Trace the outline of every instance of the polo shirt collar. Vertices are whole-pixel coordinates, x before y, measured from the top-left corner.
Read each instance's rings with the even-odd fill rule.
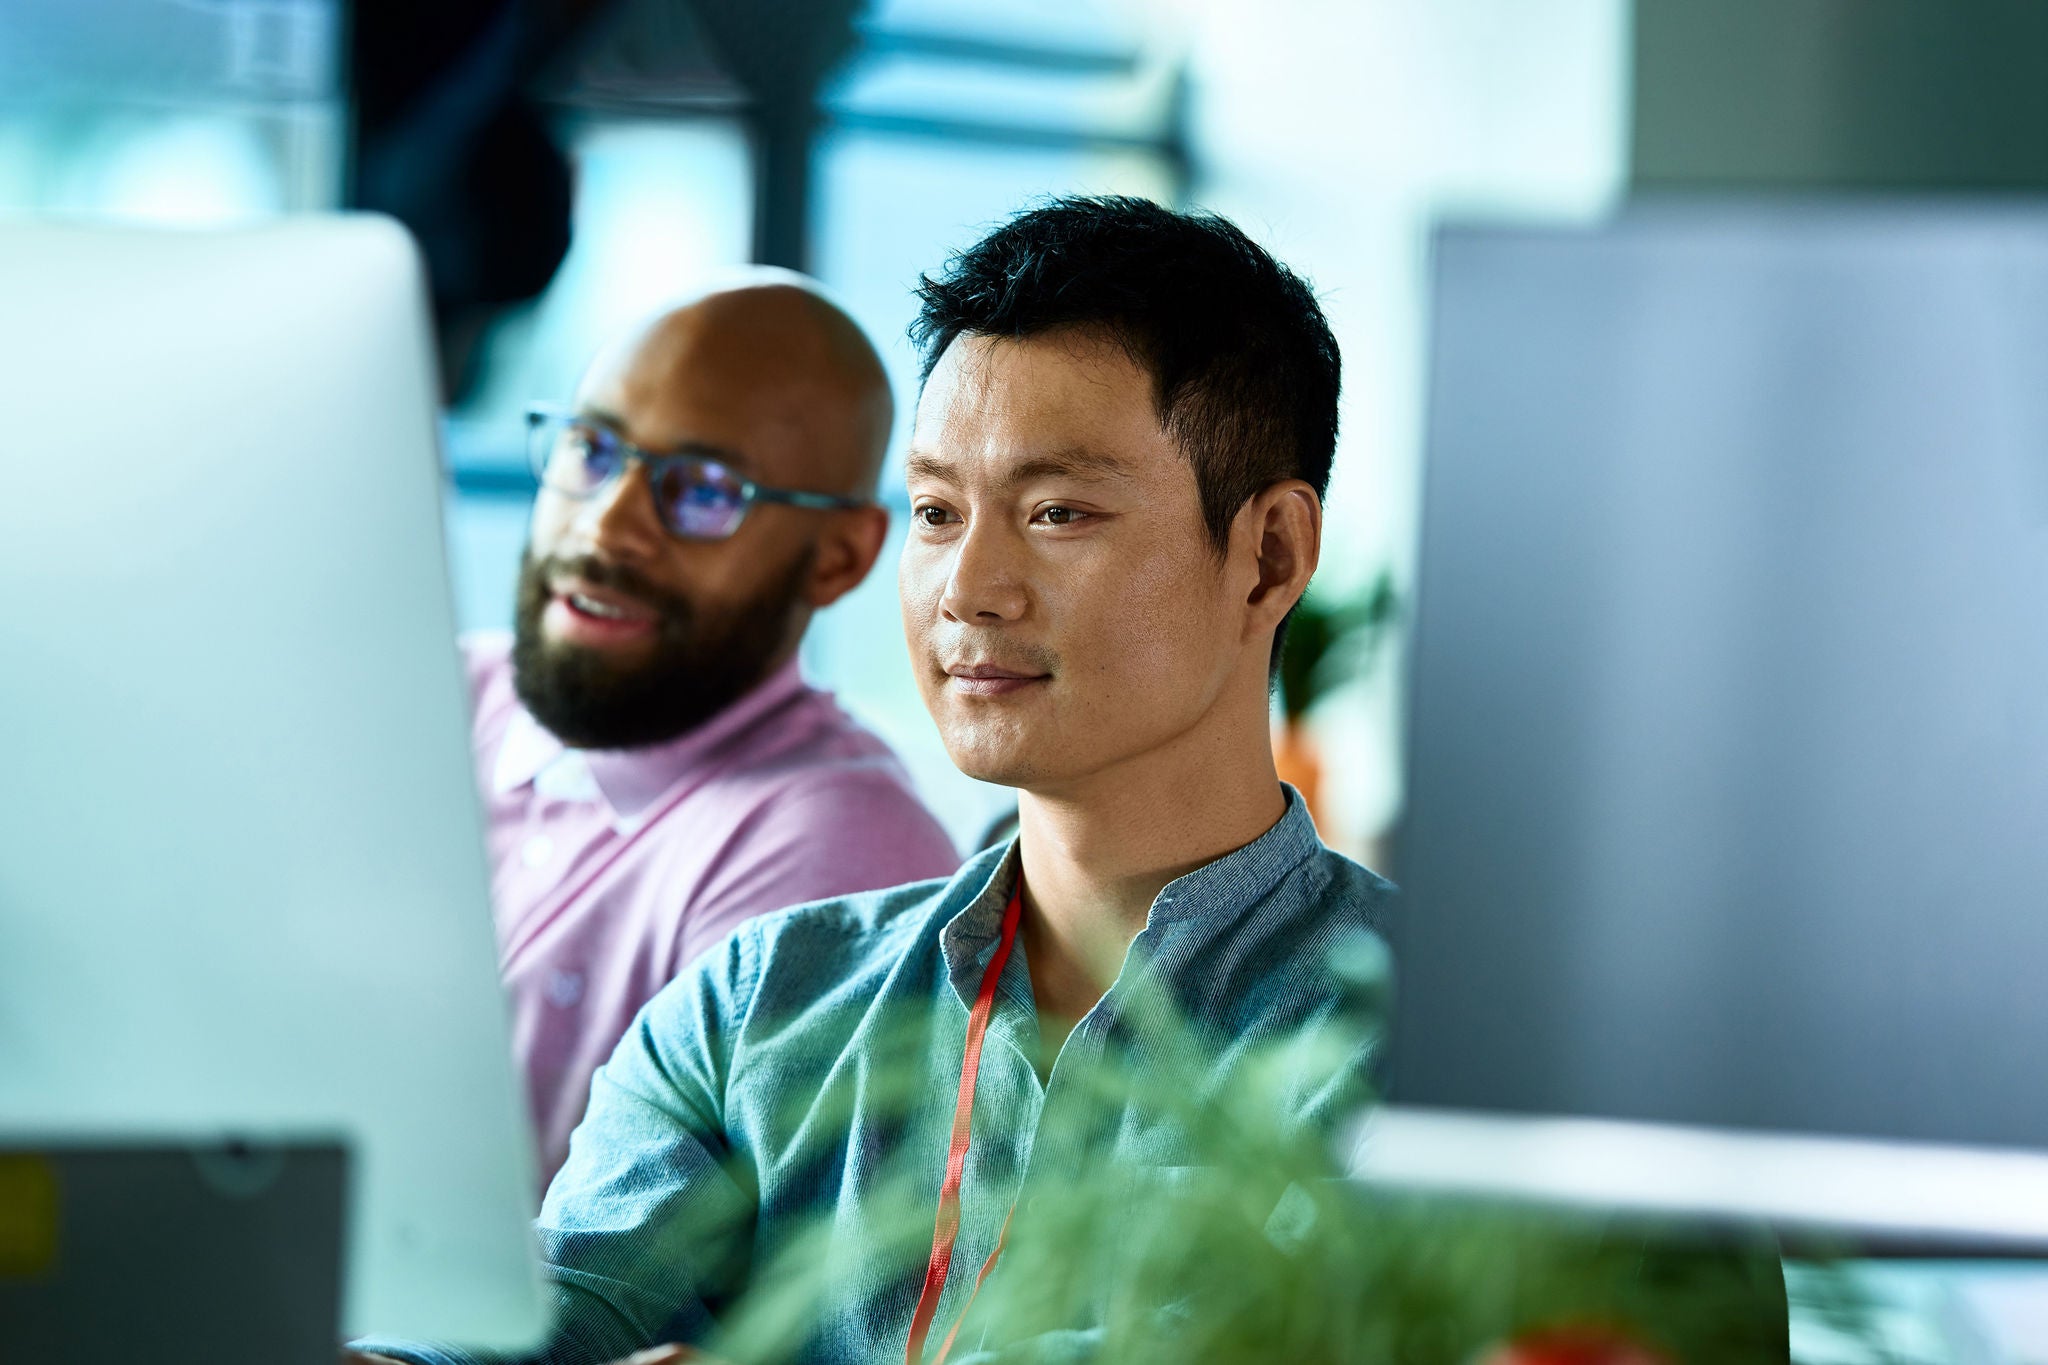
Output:
[[[640,748],[609,750],[580,750],[567,747],[522,707],[514,714],[493,767],[492,788],[503,796],[530,784],[551,788],[547,794],[603,799],[617,823],[635,825],[659,799],[705,760],[808,691],[794,656],[750,690],[701,725],[671,740]],[[577,782],[578,774],[587,775],[587,785]]]

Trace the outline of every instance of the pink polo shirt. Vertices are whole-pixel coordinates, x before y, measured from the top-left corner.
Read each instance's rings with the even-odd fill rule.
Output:
[[[701,727],[663,745],[624,751],[569,750],[534,720],[513,694],[508,635],[465,639],[474,710],[474,739],[486,809],[500,962],[513,1011],[514,1049],[526,1075],[544,1183],[561,1164],[587,1103],[590,1080],[645,1002],[692,960],[748,917],[807,901],[952,874],[960,860],[948,836],[914,795],[907,775],[886,745],[847,716],[828,694],[805,685],[794,660]]]

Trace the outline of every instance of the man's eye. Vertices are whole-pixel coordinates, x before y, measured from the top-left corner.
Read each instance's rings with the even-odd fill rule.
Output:
[[[575,425],[565,433],[564,442],[570,455],[582,461],[587,468],[600,472],[607,472],[618,462],[618,441],[609,432]]]
[[[948,516],[946,508],[930,504],[914,508],[913,517],[924,526],[936,527],[944,524]]]
[[[1059,526],[1071,525],[1083,515],[1077,509],[1056,505],[1041,509],[1038,515],[1048,524]]]

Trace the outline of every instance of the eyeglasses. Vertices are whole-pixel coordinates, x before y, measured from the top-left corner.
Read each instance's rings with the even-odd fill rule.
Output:
[[[659,521],[670,534],[686,540],[720,540],[735,533],[755,503],[768,502],[813,509],[851,509],[868,505],[863,499],[770,487],[756,483],[714,459],[689,453],[657,454],[635,446],[606,425],[573,412],[547,405],[533,405],[527,410],[529,463],[538,482],[556,493],[575,498],[592,497],[623,476],[634,462],[645,466]]]

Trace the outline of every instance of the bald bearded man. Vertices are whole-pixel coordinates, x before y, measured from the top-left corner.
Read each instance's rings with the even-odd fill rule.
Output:
[[[646,999],[747,917],[798,903],[951,874],[960,860],[887,747],[801,678],[795,652],[811,616],[861,583],[886,539],[887,515],[872,499],[894,412],[881,361],[855,323],[797,275],[758,272],[663,316],[600,353],[567,408],[537,407],[529,414],[531,459],[540,485],[518,586],[514,634],[466,642],[475,711],[474,739],[487,806],[499,944],[546,1182],[563,1161],[597,1069]]]

